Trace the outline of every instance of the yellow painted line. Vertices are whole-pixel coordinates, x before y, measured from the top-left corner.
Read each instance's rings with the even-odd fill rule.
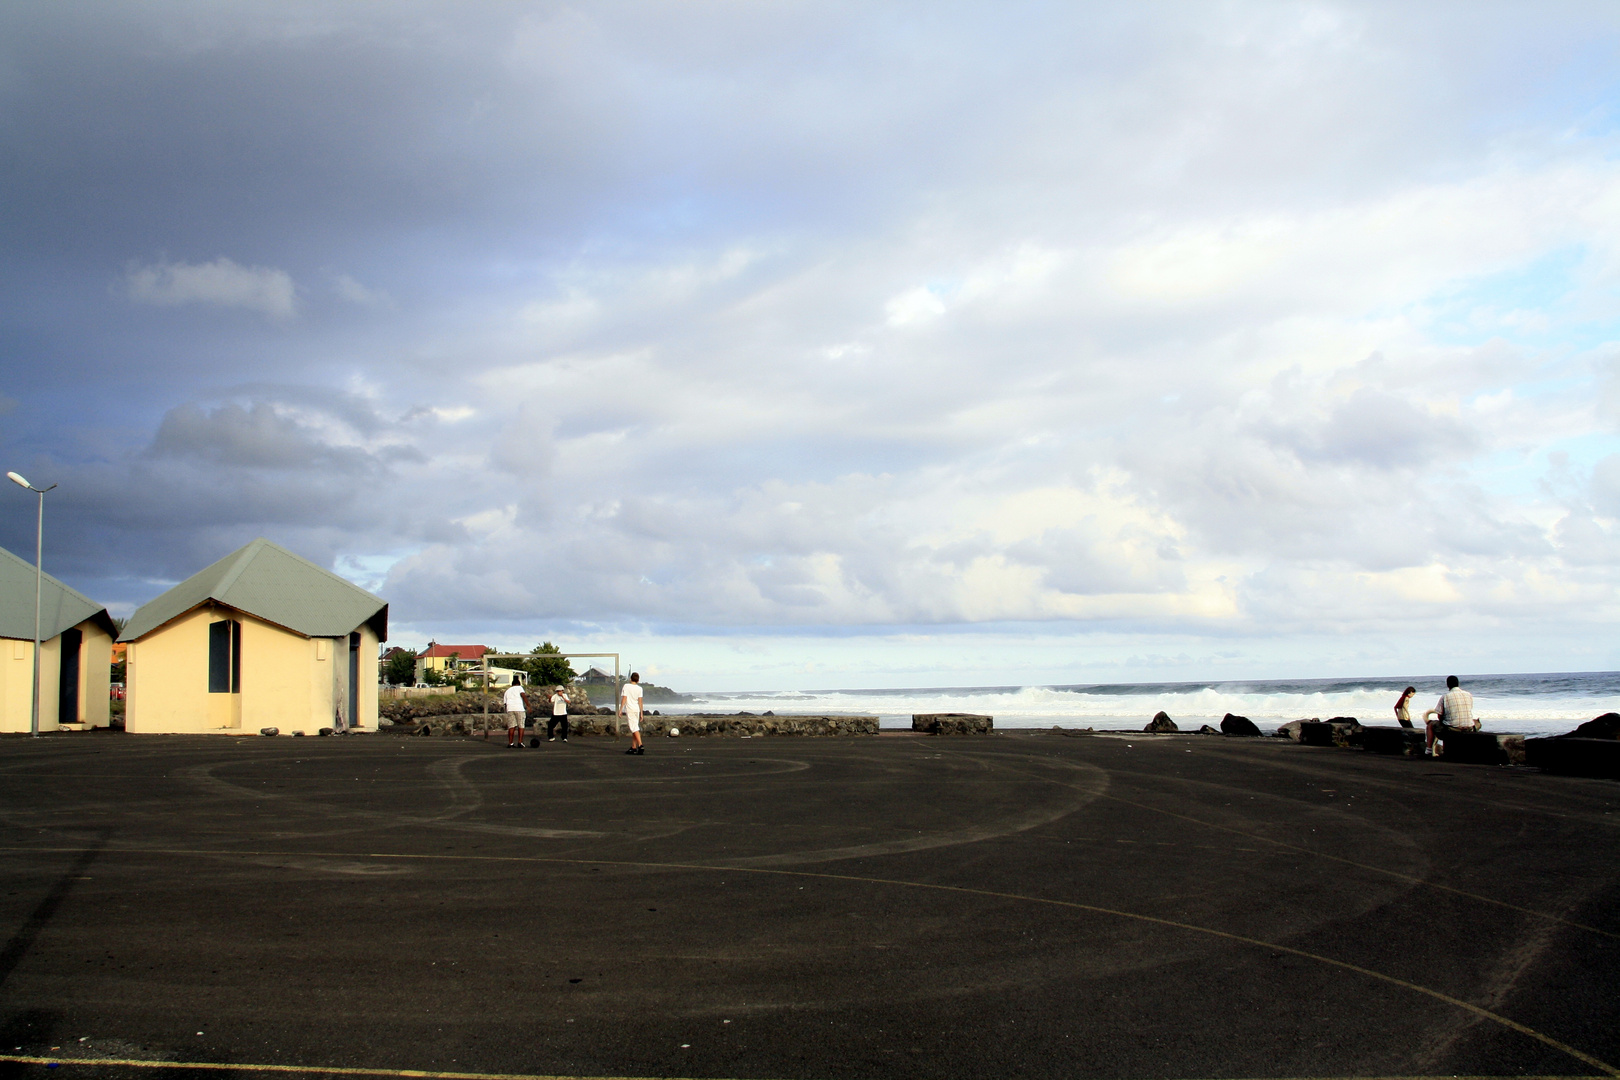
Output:
[[[823,872],[702,864],[525,856],[405,854],[339,852],[178,849],[120,847],[95,849],[101,853],[150,854],[192,857],[359,858],[428,861],[550,864],[679,870],[731,874],[751,874],[893,886],[1038,904],[1148,923],[1289,954],[1399,987],[1456,1007],[1531,1038],[1572,1057],[1610,1077],[1620,1078],[1620,1069],[1519,1022],[1450,995],[1372,969],[1286,945],[1170,919],[1070,901],[959,886]],[[83,848],[12,848],[3,851],[75,853],[91,850]]]
[[[190,1062],[107,1058],[70,1058],[7,1054],[0,1054],[0,1062],[47,1065],[70,1065],[108,1067],[132,1067],[164,1069],[217,1070],[244,1072],[265,1072],[349,1076],[426,1078],[430,1080],[680,1080],[676,1078],[591,1077],[538,1074],[496,1073],[352,1067],[335,1067],[274,1064]]]
[[[1539,911],[1523,907],[1400,872],[1325,853],[1255,833],[1213,823],[1201,819],[1105,793],[1098,797],[1111,800],[1127,805],[1271,845],[1279,849],[1336,862],[1436,890],[1446,892],[1478,902],[1510,910],[1563,925],[1620,940],[1620,934]]]
[[[275,1064],[185,1062],[176,1061],[106,1058],[69,1058],[8,1054],[0,1054],[0,1062],[27,1064],[235,1071],[240,1072],[272,1072],[323,1075],[425,1078],[429,1080],[691,1080],[686,1078],[613,1077],[541,1074],[491,1073],[464,1071],[430,1071],[426,1070],[307,1066]],[[1262,1080],[1596,1080],[1588,1074],[1561,1075],[1557,1074],[1500,1076],[1496,1075],[1375,1075],[1330,1077],[1301,1077],[1267,1078]]]

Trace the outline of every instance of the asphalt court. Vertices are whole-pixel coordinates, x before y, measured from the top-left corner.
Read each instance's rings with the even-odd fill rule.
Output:
[[[1264,740],[1006,733],[988,737],[661,739],[631,758],[617,739],[584,738],[511,752],[501,740],[367,736],[303,740],[89,734],[0,739],[0,1074],[22,1077],[269,1074],[639,1077],[1254,1077],[1615,1075],[1620,1053],[1620,785],[1503,768],[1449,766]]]

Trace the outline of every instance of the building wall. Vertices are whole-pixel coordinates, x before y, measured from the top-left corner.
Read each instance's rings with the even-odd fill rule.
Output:
[[[109,723],[110,636],[91,619],[77,626],[83,635],[80,648],[79,687],[79,716],[60,719],[70,723],[79,722],[104,727]],[[0,732],[26,732],[30,730],[33,677],[32,662],[33,640],[0,639]],[[40,680],[41,690],[40,731],[58,730],[59,700],[58,696],[61,637],[57,636],[42,643]]]
[[[223,617],[227,610],[204,607],[190,612],[131,643],[127,653],[126,676],[126,731],[134,733],[204,732],[225,726],[231,719],[232,701],[211,702],[210,698],[231,699],[238,695],[208,693],[209,624]]]
[[[277,727],[284,736],[298,730],[314,736],[320,728],[334,726],[335,707],[347,704],[349,638],[308,638],[221,605],[196,610],[131,644],[127,666],[126,730],[133,733],[231,732],[255,733],[266,727]],[[222,618],[235,618],[242,625],[240,694],[207,692],[208,625]],[[371,658],[379,645],[374,633],[363,626],[359,716],[350,725],[375,730],[377,726],[377,690]],[[101,694],[107,696],[104,676]]]

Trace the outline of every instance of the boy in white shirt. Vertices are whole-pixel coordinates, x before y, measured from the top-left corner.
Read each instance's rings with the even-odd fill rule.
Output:
[[[567,743],[569,731],[568,700],[564,686],[558,684],[550,698],[551,708],[551,716],[547,723],[547,731],[548,741],[555,741],[555,729],[560,723],[563,742]]]

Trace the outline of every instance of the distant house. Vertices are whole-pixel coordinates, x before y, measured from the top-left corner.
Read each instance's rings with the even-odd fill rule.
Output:
[[[616,681],[615,677],[595,667],[592,667],[579,676],[576,681],[588,685],[612,684]]]
[[[39,730],[57,730],[62,723],[104,727],[109,723],[110,648],[117,628],[105,609],[47,574],[40,580],[40,689]],[[34,647],[36,574],[34,564],[0,548],[0,732],[29,732],[33,707],[33,651]]]
[[[313,734],[321,727],[376,729],[377,687],[372,658],[387,635],[387,602],[268,540],[259,539],[202,570],[141,607],[131,617],[120,640],[128,643],[126,730],[139,733],[254,732],[273,725],[285,735],[297,729]]]
[[[433,670],[442,674],[452,670],[480,666],[485,653],[491,650],[485,645],[442,645],[431,641],[429,646],[417,655],[416,670],[416,681],[423,682],[426,670]]]

